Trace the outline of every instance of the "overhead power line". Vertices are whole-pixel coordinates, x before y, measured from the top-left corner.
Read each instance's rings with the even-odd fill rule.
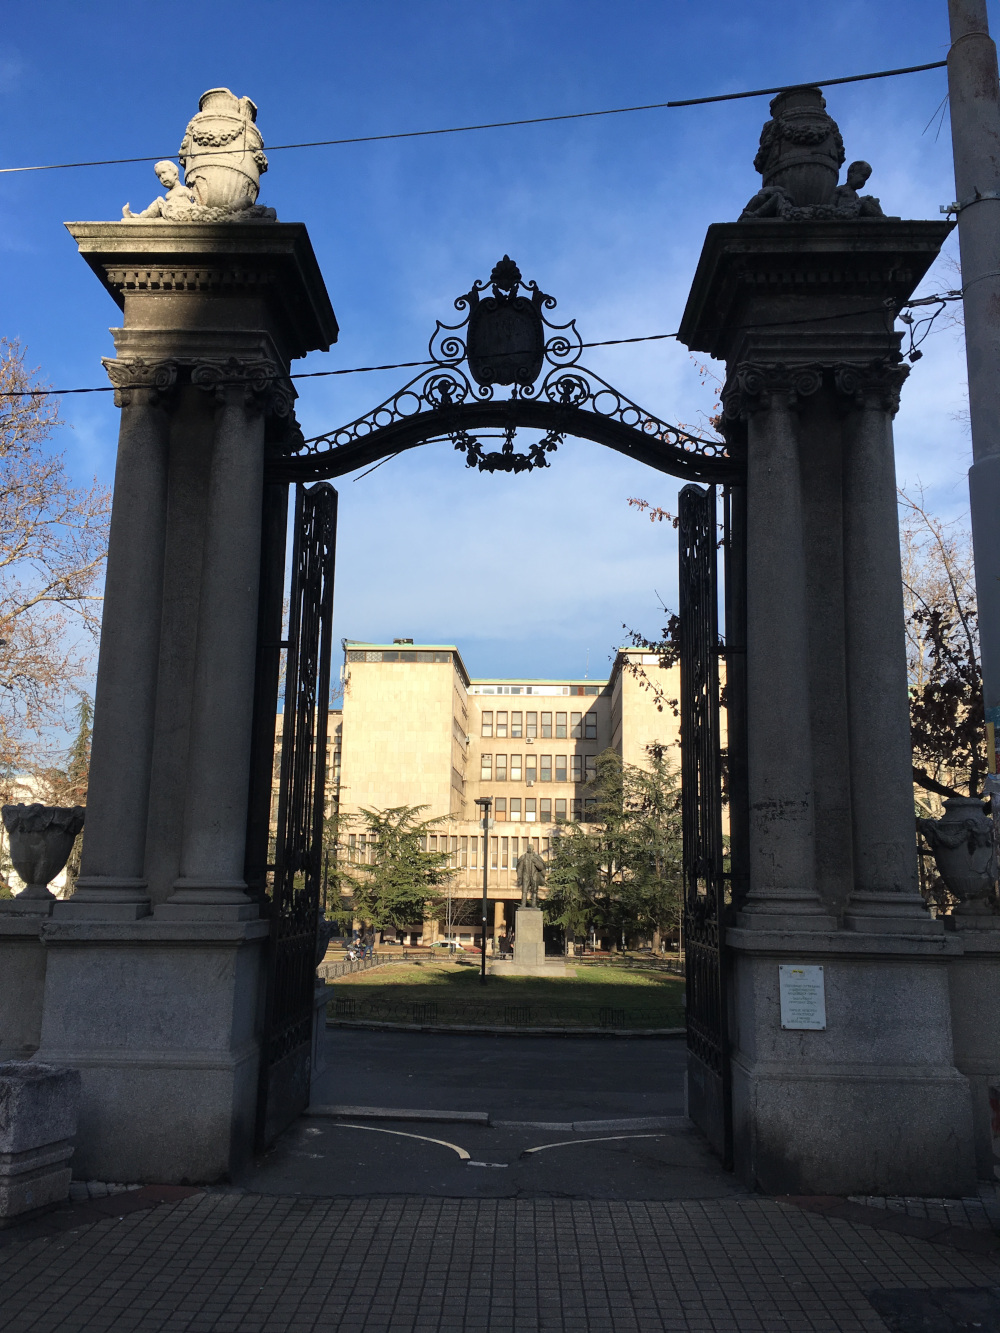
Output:
[[[847,318],[855,318],[877,313],[895,317],[898,312],[912,307],[940,304],[962,299],[963,290],[954,290],[904,302],[898,307],[884,303],[877,306],[822,316],[812,316],[799,319],[789,319],[741,326],[735,325],[727,326],[733,329],[779,327],[803,323],[812,324]],[[275,379],[285,380],[330,377],[408,368],[437,367],[448,369],[452,363],[428,359],[396,363],[277,375]],[[115,385],[51,389],[41,387],[22,391],[0,391],[0,398],[29,398],[115,392]],[[579,345],[583,349],[674,339],[679,336],[676,332],[662,333],[584,342]],[[129,384],[129,388],[156,388],[155,383],[145,384]],[[567,364],[564,369],[572,371],[572,364]],[[222,379],[221,384],[230,382]]]
[[[429,129],[274,145],[266,147],[269,153],[283,151],[427,137],[608,116],[658,109],[671,109],[751,98],[816,86],[824,87],[898,76],[946,67],[946,61],[942,60],[919,65],[732,93],[597,110]],[[8,174],[112,165],[154,162],[175,156],[169,152],[154,155],[0,168],[0,174]],[[214,153],[243,153],[242,149],[227,149]]]

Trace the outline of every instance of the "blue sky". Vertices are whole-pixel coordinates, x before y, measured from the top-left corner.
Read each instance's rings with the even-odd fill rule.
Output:
[[[822,6],[765,0],[550,0],[279,3],[54,3],[8,0],[0,43],[1,166],[174,152],[205,88],[224,85],[257,101],[264,145],[567,112],[701,95],[933,61],[947,54],[946,0],[890,0]],[[306,221],[340,322],[340,344],[297,368],[322,369],[421,358],[436,319],[452,319],[452,301],[506,251],[559,302],[557,318],[575,317],[586,340],[675,330],[708,223],[733,219],[760,182],[751,165],[768,101],[758,100],[410,141],[273,153],[260,197],[284,220]],[[674,603],[676,554],[672,532],[630,511],[626,497],[638,494],[672,509],[679,484],[590,443],[569,441],[545,472],[498,478],[467,471],[449,445],[413,450],[361,480],[341,479],[336,618],[341,637],[457,641],[473,675],[574,675],[604,675],[623,622],[655,633],[664,621],[658,602]],[[2,334],[20,337],[52,386],[101,384],[118,311],[76,252],[64,220],[117,218],[124,202],[143,207],[159,190],[149,164],[0,177],[0,259],[4,271]],[[848,156],[874,164],[870,189],[893,215],[933,218],[954,193],[948,121],[924,131],[946,93],[944,70],[829,90],[828,103],[844,134]],[[965,509],[969,442],[963,423],[964,357],[957,333],[946,330],[931,337],[906,389],[896,429],[899,478],[924,485],[937,511],[952,517]],[[674,341],[588,352],[588,363],[662,418],[695,423],[713,404],[692,357]],[[79,479],[112,479],[117,422],[110,394],[64,399],[65,426],[54,441]],[[403,383],[404,371],[300,383],[299,417],[307,436],[352,419]],[[954,287],[958,276],[938,265],[924,288]]]

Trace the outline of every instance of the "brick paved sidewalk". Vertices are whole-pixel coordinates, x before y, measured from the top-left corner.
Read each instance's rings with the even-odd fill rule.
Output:
[[[886,1330],[865,1294],[875,1289],[982,1288],[1000,1284],[1000,1264],[994,1259],[753,1197],[692,1202],[445,1199],[313,1199],[212,1192],[41,1237],[20,1240],[9,1234],[0,1253],[0,1327],[7,1333],[158,1333],[309,1333],[334,1329],[384,1333],[480,1330],[484,1333],[590,1333],[597,1330],[757,1333]]]

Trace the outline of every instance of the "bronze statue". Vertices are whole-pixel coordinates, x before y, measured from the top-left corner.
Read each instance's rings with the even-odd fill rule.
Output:
[[[538,852],[534,851],[529,841],[528,849],[519,858],[516,863],[517,883],[522,892],[521,906],[538,907],[538,891],[545,879],[545,864]]]

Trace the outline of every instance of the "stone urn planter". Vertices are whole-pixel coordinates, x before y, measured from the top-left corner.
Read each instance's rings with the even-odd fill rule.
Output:
[[[997,874],[997,853],[993,821],[985,814],[981,798],[952,797],[945,800],[945,813],[940,820],[918,819],[916,824],[929,843],[939,872],[946,887],[959,902],[953,910],[954,915],[987,915],[993,913],[990,897]]]
[[[215,88],[204,93],[199,102],[199,112],[188,124],[178,155],[183,168],[185,184],[194,192],[198,205],[237,213],[255,205],[259,191],[260,177],[267,169],[262,137],[255,124],[257,107],[249,97],[237,98],[228,88]]]
[[[21,899],[51,899],[56,896],[46,886],[65,867],[76,837],[84,826],[85,807],[47,807],[40,804],[12,804],[3,806],[1,812],[4,826],[8,834],[12,860],[17,873],[27,886],[17,897]]]

